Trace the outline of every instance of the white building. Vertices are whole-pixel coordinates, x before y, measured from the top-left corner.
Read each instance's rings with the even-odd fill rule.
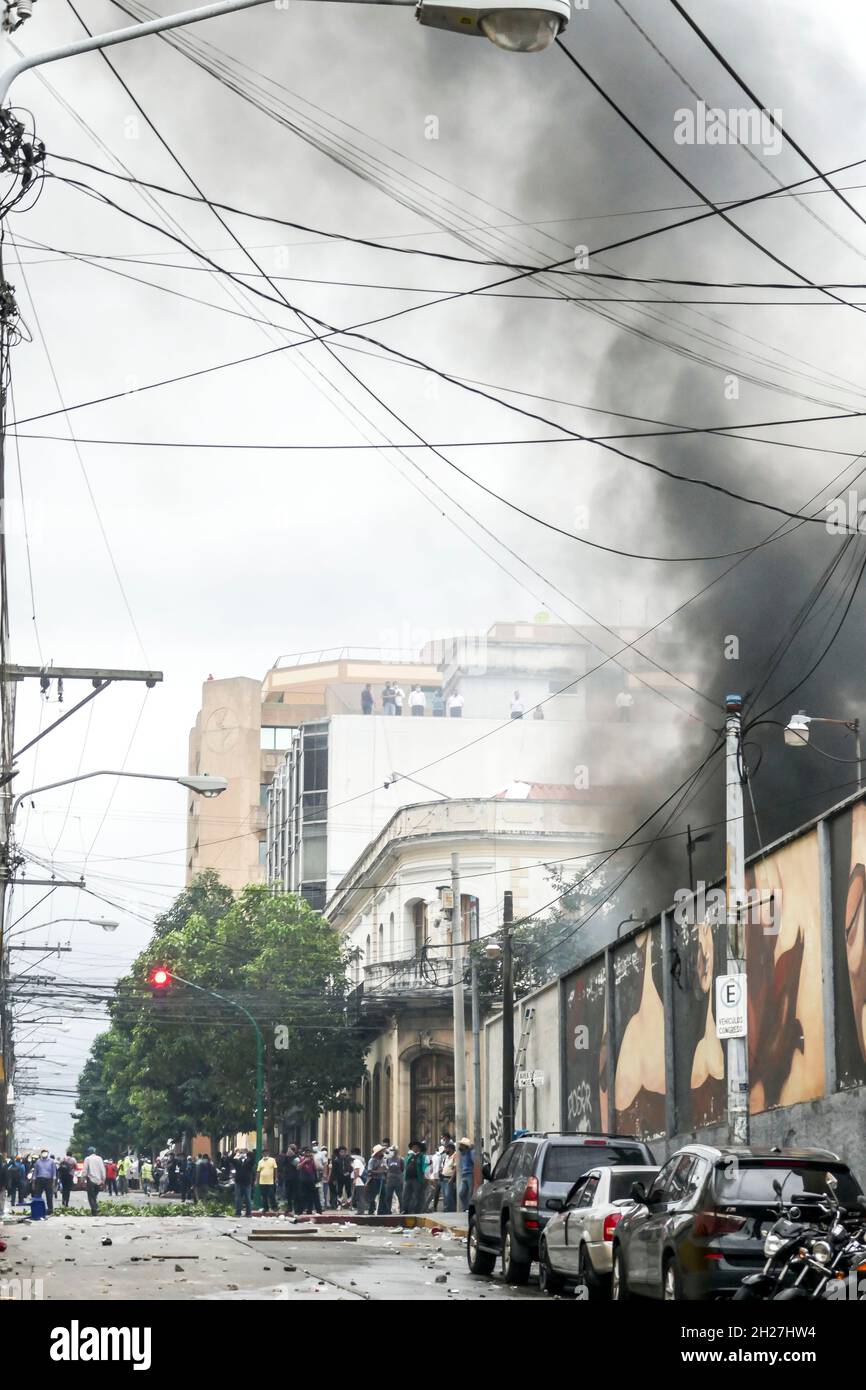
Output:
[[[300,892],[317,908],[323,907],[360,854],[399,808],[438,791],[444,798],[493,797],[508,783],[586,785],[579,758],[591,758],[591,731],[566,721],[425,718],[340,715],[302,725],[293,735],[292,746],[275,773],[269,796],[267,847],[268,882],[285,890]]]
[[[358,857],[330,897],[325,912],[355,954],[351,970],[361,1014],[372,1030],[367,1077],[353,1098],[364,1106],[360,1113],[333,1113],[322,1126],[331,1144],[359,1145],[368,1153],[372,1144],[387,1136],[405,1147],[412,1138],[433,1141],[454,1126],[454,1071],[451,956],[453,922],[458,922],[463,943],[499,930],[504,892],[512,892],[515,920],[541,910],[556,896],[549,867],[554,864],[575,868],[609,842],[616,806],[572,787],[521,787],[515,795],[418,803],[400,808]],[[451,897],[453,853],[459,862],[459,907]],[[467,1071],[471,1117],[471,1045],[467,1020]]]

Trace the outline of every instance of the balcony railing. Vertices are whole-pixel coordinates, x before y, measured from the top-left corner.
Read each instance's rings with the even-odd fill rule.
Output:
[[[421,989],[450,987],[453,982],[450,959],[435,960],[431,954],[422,963],[416,958],[373,963],[363,966],[364,994],[374,993],[415,991]]]

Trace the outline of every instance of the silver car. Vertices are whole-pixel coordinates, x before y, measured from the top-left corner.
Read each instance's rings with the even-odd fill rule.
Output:
[[[612,1263],[612,1242],[614,1228],[626,1210],[635,1205],[631,1194],[634,1182],[641,1181],[647,1188],[658,1172],[658,1167],[640,1166],[604,1166],[591,1169],[576,1182],[564,1200],[550,1199],[546,1205],[556,1212],[544,1228],[539,1247],[540,1285],[549,1293],[561,1293],[568,1283],[585,1287],[583,1297],[591,1299],[608,1295]]]

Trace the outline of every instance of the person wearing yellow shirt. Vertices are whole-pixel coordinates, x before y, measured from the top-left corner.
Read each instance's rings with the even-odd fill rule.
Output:
[[[277,1163],[265,1148],[257,1167],[257,1180],[261,1191],[263,1212],[272,1211],[276,1214],[276,1183]]]

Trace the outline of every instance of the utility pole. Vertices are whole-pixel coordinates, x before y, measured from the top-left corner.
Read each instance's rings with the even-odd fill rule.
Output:
[[[5,528],[3,522],[3,450],[5,438],[5,398],[0,393],[0,708],[2,712],[2,736],[0,740],[0,1149],[8,1146],[10,1121],[8,1098],[8,1083],[12,1068],[13,1047],[11,1035],[11,1019],[6,1006],[6,989],[9,971],[6,919],[9,897],[18,863],[13,847],[13,829],[16,804],[12,783],[17,774],[16,759],[114,683],[143,682],[149,689],[162,681],[162,671],[52,666],[22,666],[11,663],[7,603]],[[29,679],[38,680],[42,694],[46,697],[55,681],[58,704],[63,701],[63,681],[87,681],[93,689],[21,748],[15,749],[14,734],[16,696],[19,683]],[[0,353],[2,349],[3,319],[0,311]],[[49,886],[60,886],[63,881],[49,880]],[[0,267],[0,305],[2,301],[2,271]],[[32,879],[27,884],[35,886],[44,881]]]
[[[514,1128],[514,1032],[513,1015],[514,1003],[512,935],[513,911],[513,893],[505,890],[503,901],[502,968],[503,977],[502,1056],[502,1150],[510,1143]]]
[[[462,921],[459,862],[459,853],[455,851],[451,856],[452,912],[451,920],[453,989],[454,1080],[455,1102],[455,1125],[457,1138],[464,1136],[467,1130],[465,1024],[463,976]]]
[[[484,1136],[482,1126],[481,1069],[481,1053],[480,1032],[481,1020],[478,972],[478,945],[480,938],[480,927],[477,900],[473,899],[470,911],[470,938],[473,948],[471,956],[471,1006],[472,1040],[473,1096],[473,1126],[472,1133],[475,1156],[476,1184],[480,1177],[480,1166],[482,1162]]]
[[[736,1145],[749,1145],[749,1070],[747,1026],[745,956],[745,875],[742,747],[742,698],[738,695],[727,695],[726,700],[726,868],[727,976],[735,978],[727,987],[738,996],[743,1015],[742,1035],[726,1037],[727,1067],[727,1095],[729,1142]]]

